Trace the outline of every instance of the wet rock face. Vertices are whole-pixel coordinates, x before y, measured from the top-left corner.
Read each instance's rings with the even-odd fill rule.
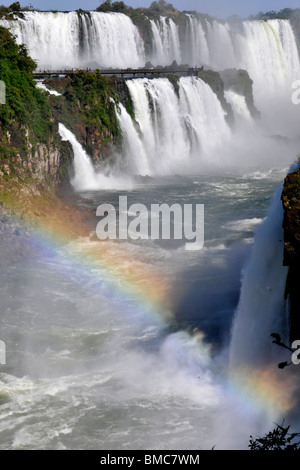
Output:
[[[286,287],[286,297],[289,301],[290,307],[290,340],[300,339],[300,168],[286,177],[282,194],[282,199],[284,210],[284,219],[283,223],[284,233],[284,265],[289,266],[289,270]]]
[[[0,126],[1,155],[0,164],[0,186],[2,178],[5,178],[13,184],[19,180],[31,178],[36,180],[50,187],[55,188],[60,184],[68,181],[73,158],[73,151],[69,143],[62,141],[56,129],[45,140],[45,142],[40,142],[26,125],[21,125],[16,122],[11,122],[10,131],[4,132]]]

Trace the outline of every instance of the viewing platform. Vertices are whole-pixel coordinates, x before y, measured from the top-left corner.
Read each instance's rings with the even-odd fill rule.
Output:
[[[154,78],[157,76],[166,76],[169,74],[174,74],[180,76],[197,76],[199,71],[203,70],[203,67],[175,68],[171,68],[168,67],[159,69],[155,68],[143,68],[133,69],[129,68],[125,69],[96,69],[94,70],[87,68],[51,70],[41,69],[34,72],[33,73],[34,78],[54,77],[61,76],[71,76],[79,72],[84,71],[90,73],[98,72],[102,75],[109,76],[114,76],[118,78],[130,79],[137,78],[146,78],[144,77]]]

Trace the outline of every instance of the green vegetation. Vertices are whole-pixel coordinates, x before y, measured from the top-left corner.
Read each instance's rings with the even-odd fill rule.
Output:
[[[80,113],[83,119],[83,123],[87,126],[98,126],[101,130],[104,126],[116,134],[117,128],[113,102],[110,100],[118,101],[118,97],[110,79],[101,75],[100,73],[88,73],[85,71],[80,71],[68,80],[65,92],[65,96],[68,106],[70,105],[73,109]]]
[[[6,104],[0,107],[0,126],[3,131],[10,130],[11,125],[16,122],[30,129],[38,140],[46,143],[48,135],[54,131],[54,125],[51,119],[51,111],[45,96],[40,90],[36,88],[32,73],[37,64],[30,58],[24,45],[17,45],[12,35],[7,29],[0,27],[0,79],[6,84]]]
[[[179,95],[179,83],[180,77],[174,74],[168,74],[167,77],[168,79],[172,84],[177,95],[178,97]]]
[[[128,6],[122,1],[118,1],[112,2],[112,0],[106,0],[95,10],[101,12],[119,12],[123,13],[128,14],[134,9]],[[176,10],[172,4],[166,2],[166,0],[153,1],[149,9],[154,12],[158,12],[159,14],[163,14],[172,10]],[[140,8],[136,10],[146,10],[141,8]]]
[[[123,1],[117,1],[112,3],[112,1],[110,0],[105,0],[96,10],[96,11],[103,12],[117,12],[126,13],[129,11],[127,10],[132,10],[132,8],[127,6]]]
[[[251,435],[249,446],[250,450],[259,451],[266,451],[271,450],[280,451],[284,450],[289,451],[300,451],[300,441],[294,442],[295,440],[300,438],[300,433],[289,433],[290,426],[284,427],[282,423],[282,425],[277,425],[275,429],[267,433],[264,437],[255,439]]]
[[[150,10],[156,11],[160,13],[161,14],[163,14],[170,11],[171,10],[175,10],[174,6],[166,1],[167,0],[160,0],[156,1],[153,1],[150,6]]]
[[[289,19],[293,18],[300,17],[300,8],[293,9],[289,8],[285,8],[277,12],[273,10],[266,12],[267,13],[260,12],[256,15],[255,16],[253,15],[248,18],[251,20],[263,20],[265,21],[275,19]]]
[[[133,103],[130,93],[128,93],[128,96],[126,100],[125,107],[127,111],[133,120],[135,120],[134,106]]]
[[[53,186],[68,175],[69,155],[69,150],[61,140],[52,113],[46,94],[37,88],[32,73],[37,64],[29,56],[25,46],[17,44],[14,37],[7,29],[0,27],[0,79],[5,85],[5,104],[0,105],[0,188],[5,180],[12,188],[21,181],[31,180],[34,187],[35,183],[35,178],[40,182]],[[10,190],[6,184],[5,191]]]
[[[82,116],[83,116],[85,125],[90,126],[98,125],[101,128],[106,127],[116,134],[118,129],[116,121],[114,104],[111,99],[118,103],[118,97],[112,83],[112,80],[103,76],[99,73],[88,73],[84,71],[75,75],[68,82],[65,93],[65,96],[68,102],[73,106],[78,107]]]
[[[300,203],[300,172],[299,170],[289,175],[285,182],[284,189],[282,195],[282,200],[284,204],[284,206],[290,206],[297,205],[297,207]]]
[[[57,90],[64,95],[60,97],[51,96],[50,101],[53,111],[57,119],[65,124],[69,129],[73,131],[78,139],[85,147],[88,151],[90,155],[98,159],[98,153],[101,147],[108,144],[117,143],[120,136],[120,132],[118,122],[115,111],[115,103],[119,104],[119,95],[116,89],[115,83],[115,79],[103,76],[99,71],[93,72],[80,71],[77,73],[64,79],[49,79],[44,82]],[[128,107],[133,106],[128,101]],[[95,157],[95,150],[97,147],[97,152]]]
[[[19,17],[23,17],[22,12],[25,11],[30,11],[34,8],[30,5],[29,7],[21,7],[20,2],[13,2],[9,7],[3,6],[5,5],[0,5],[0,18],[4,17],[7,19],[12,19],[11,14],[13,13]]]

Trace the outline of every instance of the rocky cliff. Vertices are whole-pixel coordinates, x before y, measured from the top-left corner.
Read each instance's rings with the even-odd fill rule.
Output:
[[[45,80],[45,84],[53,88],[63,96],[51,96],[49,99],[50,106],[57,122],[61,121],[68,128],[74,133],[79,141],[84,147],[95,163],[96,163],[110,155],[113,146],[118,144],[120,137],[120,132],[115,111],[115,104],[119,103],[120,99],[126,100],[126,89],[125,82],[120,79],[110,78],[103,76],[98,72],[92,72],[80,71],[74,75],[60,79],[51,79]]]
[[[68,178],[68,171],[72,154],[68,145],[62,142],[58,133],[58,129],[46,96],[35,86],[32,73],[36,66],[35,62],[30,58],[25,47],[17,45],[14,38],[7,29],[0,27],[0,79],[5,92],[0,109],[0,189],[4,186],[8,190],[9,183],[13,185],[29,179],[36,180],[38,184],[54,187]]]
[[[290,174],[285,178],[284,187],[282,194],[282,199],[284,210],[284,219],[283,223],[284,233],[284,265],[289,267],[289,269],[286,286],[286,297],[289,301],[290,317],[290,340],[300,339],[300,291],[299,287],[300,277],[300,168],[298,170]]]

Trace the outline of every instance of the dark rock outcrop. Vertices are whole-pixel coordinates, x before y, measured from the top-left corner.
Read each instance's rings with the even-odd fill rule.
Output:
[[[282,199],[284,210],[284,219],[283,223],[284,233],[284,265],[289,267],[286,286],[286,297],[289,301],[290,317],[290,340],[300,339],[300,251],[300,169],[288,175],[285,179],[282,195]]]

